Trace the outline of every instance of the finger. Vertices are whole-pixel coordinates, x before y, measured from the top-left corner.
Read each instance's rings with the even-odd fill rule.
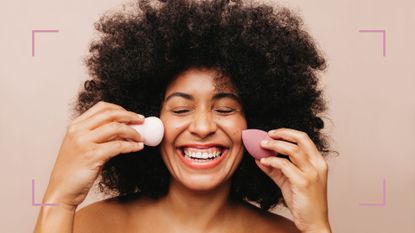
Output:
[[[260,160],[255,159],[255,163],[259,166],[261,170],[265,172],[266,174],[270,174],[273,169],[276,170],[272,167],[267,165],[262,164],[260,161]]]
[[[142,124],[144,121],[144,117],[136,113],[130,111],[122,110],[105,110],[107,111],[100,112],[90,117],[83,122],[83,127],[92,130],[107,123],[112,122],[118,122],[128,124]]]
[[[143,149],[144,147],[144,143],[140,142],[139,143],[135,142],[131,142],[119,140],[120,141],[112,141],[105,143],[99,144],[98,148],[93,152],[95,152],[95,156],[99,157],[103,161],[107,161],[113,157],[114,157],[120,154],[130,153],[139,151]]]
[[[291,183],[298,186],[302,186],[306,184],[306,180],[305,180],[302,172],[290,162],[286,159],[285,158],[271,157],[266,157],[268,158],[263,158],[260,160],[261,164],[262,164],[273,167],[273,168],[278,169],[282,172],[282,174],[286,176],[290,182]],[[270,177],[275,181],[275,177]]]
[[[287,179],[282,173],[279,169],[276,169],[270,166],[265,165],[260,162],[259,160],[255,160],[255,162],[261,170],[273,179],[276,184],[277,184],[281,189]]]
[[[144,140],[142,137],[136,130],[129,126],[125,124],[116,122],[111,122],[95,129],[95,130],[91,131],[89,135],[89,140],[94,142],[97,143],[102,143],[107,142],[114,139],[119,140],[125,139],[128,140],[132,140],[136,142],[141,142]]]
[[[261,142],[261,146],[266,149],[272,150],[277,152],[277,153],[289,156],[290,160],[301,170],[305,172],[306,172],[312,169],[312,165],[310,162],[307,154],[303,152],[301,148],[297,145],[286,141],[278,140],[265,140]]]
[[[324,159],[321,155],[313,141],[310,138],[306,133],[297,130],[284,128],[279,128],[281,129],[272,130],[268,133],[271,138],[276,139],[282,139],[286,141],[292,142],[296,144],[310,157],[310,161],[315,165],[321,163]]]
[[[75,124],[88,118],[97,113],[102,111],[111,109],[116,110],[125,110],[124,108],[118,105],[102,101],[100,101],[94,105],[82,114],[73,120],[72,123]]]

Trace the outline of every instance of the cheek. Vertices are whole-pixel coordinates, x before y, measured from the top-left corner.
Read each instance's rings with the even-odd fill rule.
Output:
[[[235,143],[237,143],[242,141],[242,131],[247,128],[247,125],[245,119],[242,117],[237,117],[239,118],[229,119],[222,119],[219,121],[222,129],[223,128],[224,129],[234,142]]]
[[[170,117],[161,115],[160,118],[162,121],[164,125],[165,130],[164,135],[164,141],[169,142],[170,142],[176,138],[178,134],[182,132],[185,128],[186,126],[186,122],[179,120],[173,118],[175,117]]]

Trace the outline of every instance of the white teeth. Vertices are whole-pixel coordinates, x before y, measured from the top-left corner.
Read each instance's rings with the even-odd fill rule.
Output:
[[[199,159],[213,159],[220,156],[223,153],[220,151],[215,150],[211,149],[208,149],[207,152],[195,151],[195,149],[190,148],[185,148],[183,151],[186,158]]]

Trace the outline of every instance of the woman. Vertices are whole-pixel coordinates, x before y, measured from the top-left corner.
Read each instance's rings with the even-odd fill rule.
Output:
[[[60,204],[52,207],[42,207],[35,232],[290,232],[330,232],[327,202],[327,165],[323,157],[329,150],[321,130],[324,125],[319,115],[326,109],[318,84],[317,71],[325,69],[325,62],[308,33],[303,30],[301,20],[285,8],[274,9],[268,6],[245,5],[242,1],[229,2],[225,0],[207,1],[176,0],[159,2],[140,1],[137,10],[129,14],[122,12],[103,17],[95,27],[103,34],[90,46],[91,55],[85,60],[93,79],[85,82],[84,89],[79,95],[76,107],[77,116],[70,124],[64,138],[43,202]],[[272,140],[263,142],[261,146],[282,155],[256,160],[245,152],[240,133],[247,128],[274,129],[268,133]],[[141,124],[144,118],[136,113],[146,116],[158,115],[166,127],[162,143],[156,148],[144,146],[142,137],[128,124]],[[116,197],[93,204],[75,212],[100,174],[100,190]],[[293,215],[293,221],[267,211],[280,202],[287,206]],[[198,158],[202,153],[210,159]]]

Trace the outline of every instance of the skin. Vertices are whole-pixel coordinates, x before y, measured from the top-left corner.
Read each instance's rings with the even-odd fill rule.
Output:
[[[313,143],[304,133],[288,129],[281,129],[269,133],[273,140],[265,143],[263,147],[289,156],[293,163],[281,158],[271,157],[256,162],[259,167],[274,180],[281,189],[288,206],[294,218],[293,222],[280,216],[260,209],[244,202],[233,202],[228,199],[231,177],[241,160],[244,151],[240,132],[247,127],[242,107],[237,98],[237,94],[228,79],[220,89],[215,86],[215,71],[203,69],[189,69],[177,77],[167,88],[160,115],[165,127],[165,136],[160,146],[163,159],[173,178],[167,196],[158,200],[142,198],[126,203],[120,203],[112,199],[97,202],[75,213],[76,207],[83,201],[105,162],[121,153],[143,150],[142,137],[126,124],[133,123],[142,123],[142,118],[116,105],[100,102],[72,122],[65,137],[43,202],[60,203],[58,207],[42,207],[35,232],[49,232],[57,227],[63,232],[197,232],[331,232],[328,223],[326,193],[327,165]],[[227,154],[218,166],[202,171],[187,167],[180,160],[177,148],[190,143],[219,143],[228,150]]]

